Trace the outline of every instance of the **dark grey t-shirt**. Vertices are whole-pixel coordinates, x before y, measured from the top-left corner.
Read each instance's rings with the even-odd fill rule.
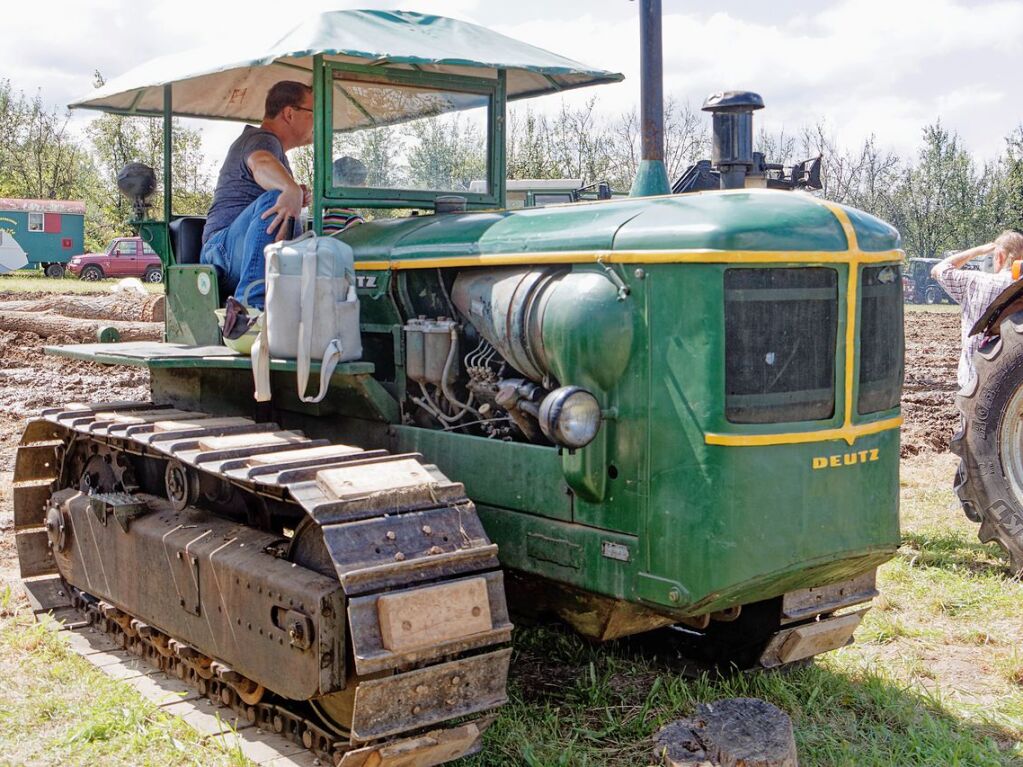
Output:
[[[241,136],[235,140],[229,149],[219,174],[212,204],[208,212],[202,239],[204,245],[212,234],[230,225],[240,213],[266,190],[256,183],[246,161],[253,152],[261,150],[268,151],[277,158],[291,174],[291,169],[280,141],[272,132],[252,126],[245,126]]]

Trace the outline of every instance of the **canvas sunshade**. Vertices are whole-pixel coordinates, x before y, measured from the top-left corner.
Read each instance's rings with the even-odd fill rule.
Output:
[[[229,56],[224,45],[157,58],[105,84],[69,106],[152,116],[163,115],[164,85],[173,84],[172,113],[184,116],[260,122],[266,93],[275,82],[287,79],[312,84],[313,55],[322,54],[325,60],[378,67],[496,79],[498,70],[507,71],[507,96],[510,100],[622,80],[622,74],[596,69],[470,23],[439,16],[397,11],[353,10],[322,13],[297,27],[277,43],[254,55]],[[370,115],[375,123],[386,124],[420,116],[415,113],[398,114],[382,100],[379,113]],[[352,128],[338,112],[345,100],[335,98],[334,129]]]

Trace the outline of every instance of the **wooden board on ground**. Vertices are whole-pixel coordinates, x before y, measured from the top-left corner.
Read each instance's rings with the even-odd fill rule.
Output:
[[[117,644],[104,633],[90,627],[86,627],[79,630],[63,632],[62,636],[66,638],[69,646],[75,653],[83,657],[99,653],[108,653],[120,648]]]
[[[192,701],[183,701],[162,707],[163,711],[181,718],[194,729],[205,735],[219,735],[254,726],[230,708],[215,706],[208,698],[199,698]]]

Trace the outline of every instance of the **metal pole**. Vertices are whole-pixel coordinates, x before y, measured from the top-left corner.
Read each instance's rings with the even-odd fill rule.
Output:
[[[164,149],[163,154],[164,170],[163,187],[164,191],[163,220],[169,225],[172,213],[172,84],[165,84],[164,90],[163,119],[164,117],[163,132]]]
[[[640,0],[641,68],[641,159],[631,191],[630,196],[645,196],[670,194],[671,190],[664,164],[663,108],[663,70],[661,16],[661,0]]]
[[[313,59],[314,138],[313,149],[313,192],[312,199],[313,231],[318,235],[322,234],[323,208],[324,197],[333,186],[332,172],[328,174],[326,168],[332,168],[333,123],[331,115],[327,113],[327,80],[322,55],[316,54]],[[328,84],[333,88],[333,81]]]
[[[664,160],[663,137],[663,66],[662,45],[661,0],[640,0],[641,68],[641,116],[642,160]]]

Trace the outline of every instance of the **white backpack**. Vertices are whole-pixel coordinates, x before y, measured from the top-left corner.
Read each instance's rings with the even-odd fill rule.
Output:
[[[326,394],[334,369],[339,362],[360,359],[362,352],[353,253],[349,246],[334,237],[318,237],[310,232],[294,240],[274,243],[266,247],[266,294],[262,329],[252,348],[252,360],[257,402],[271,399],[269,362],[271,357],[297,359],[297,381],[299,397],[305,402],[320,402]],[[310,398],[305,395],[312,359],[322,360],[318,393]]]

